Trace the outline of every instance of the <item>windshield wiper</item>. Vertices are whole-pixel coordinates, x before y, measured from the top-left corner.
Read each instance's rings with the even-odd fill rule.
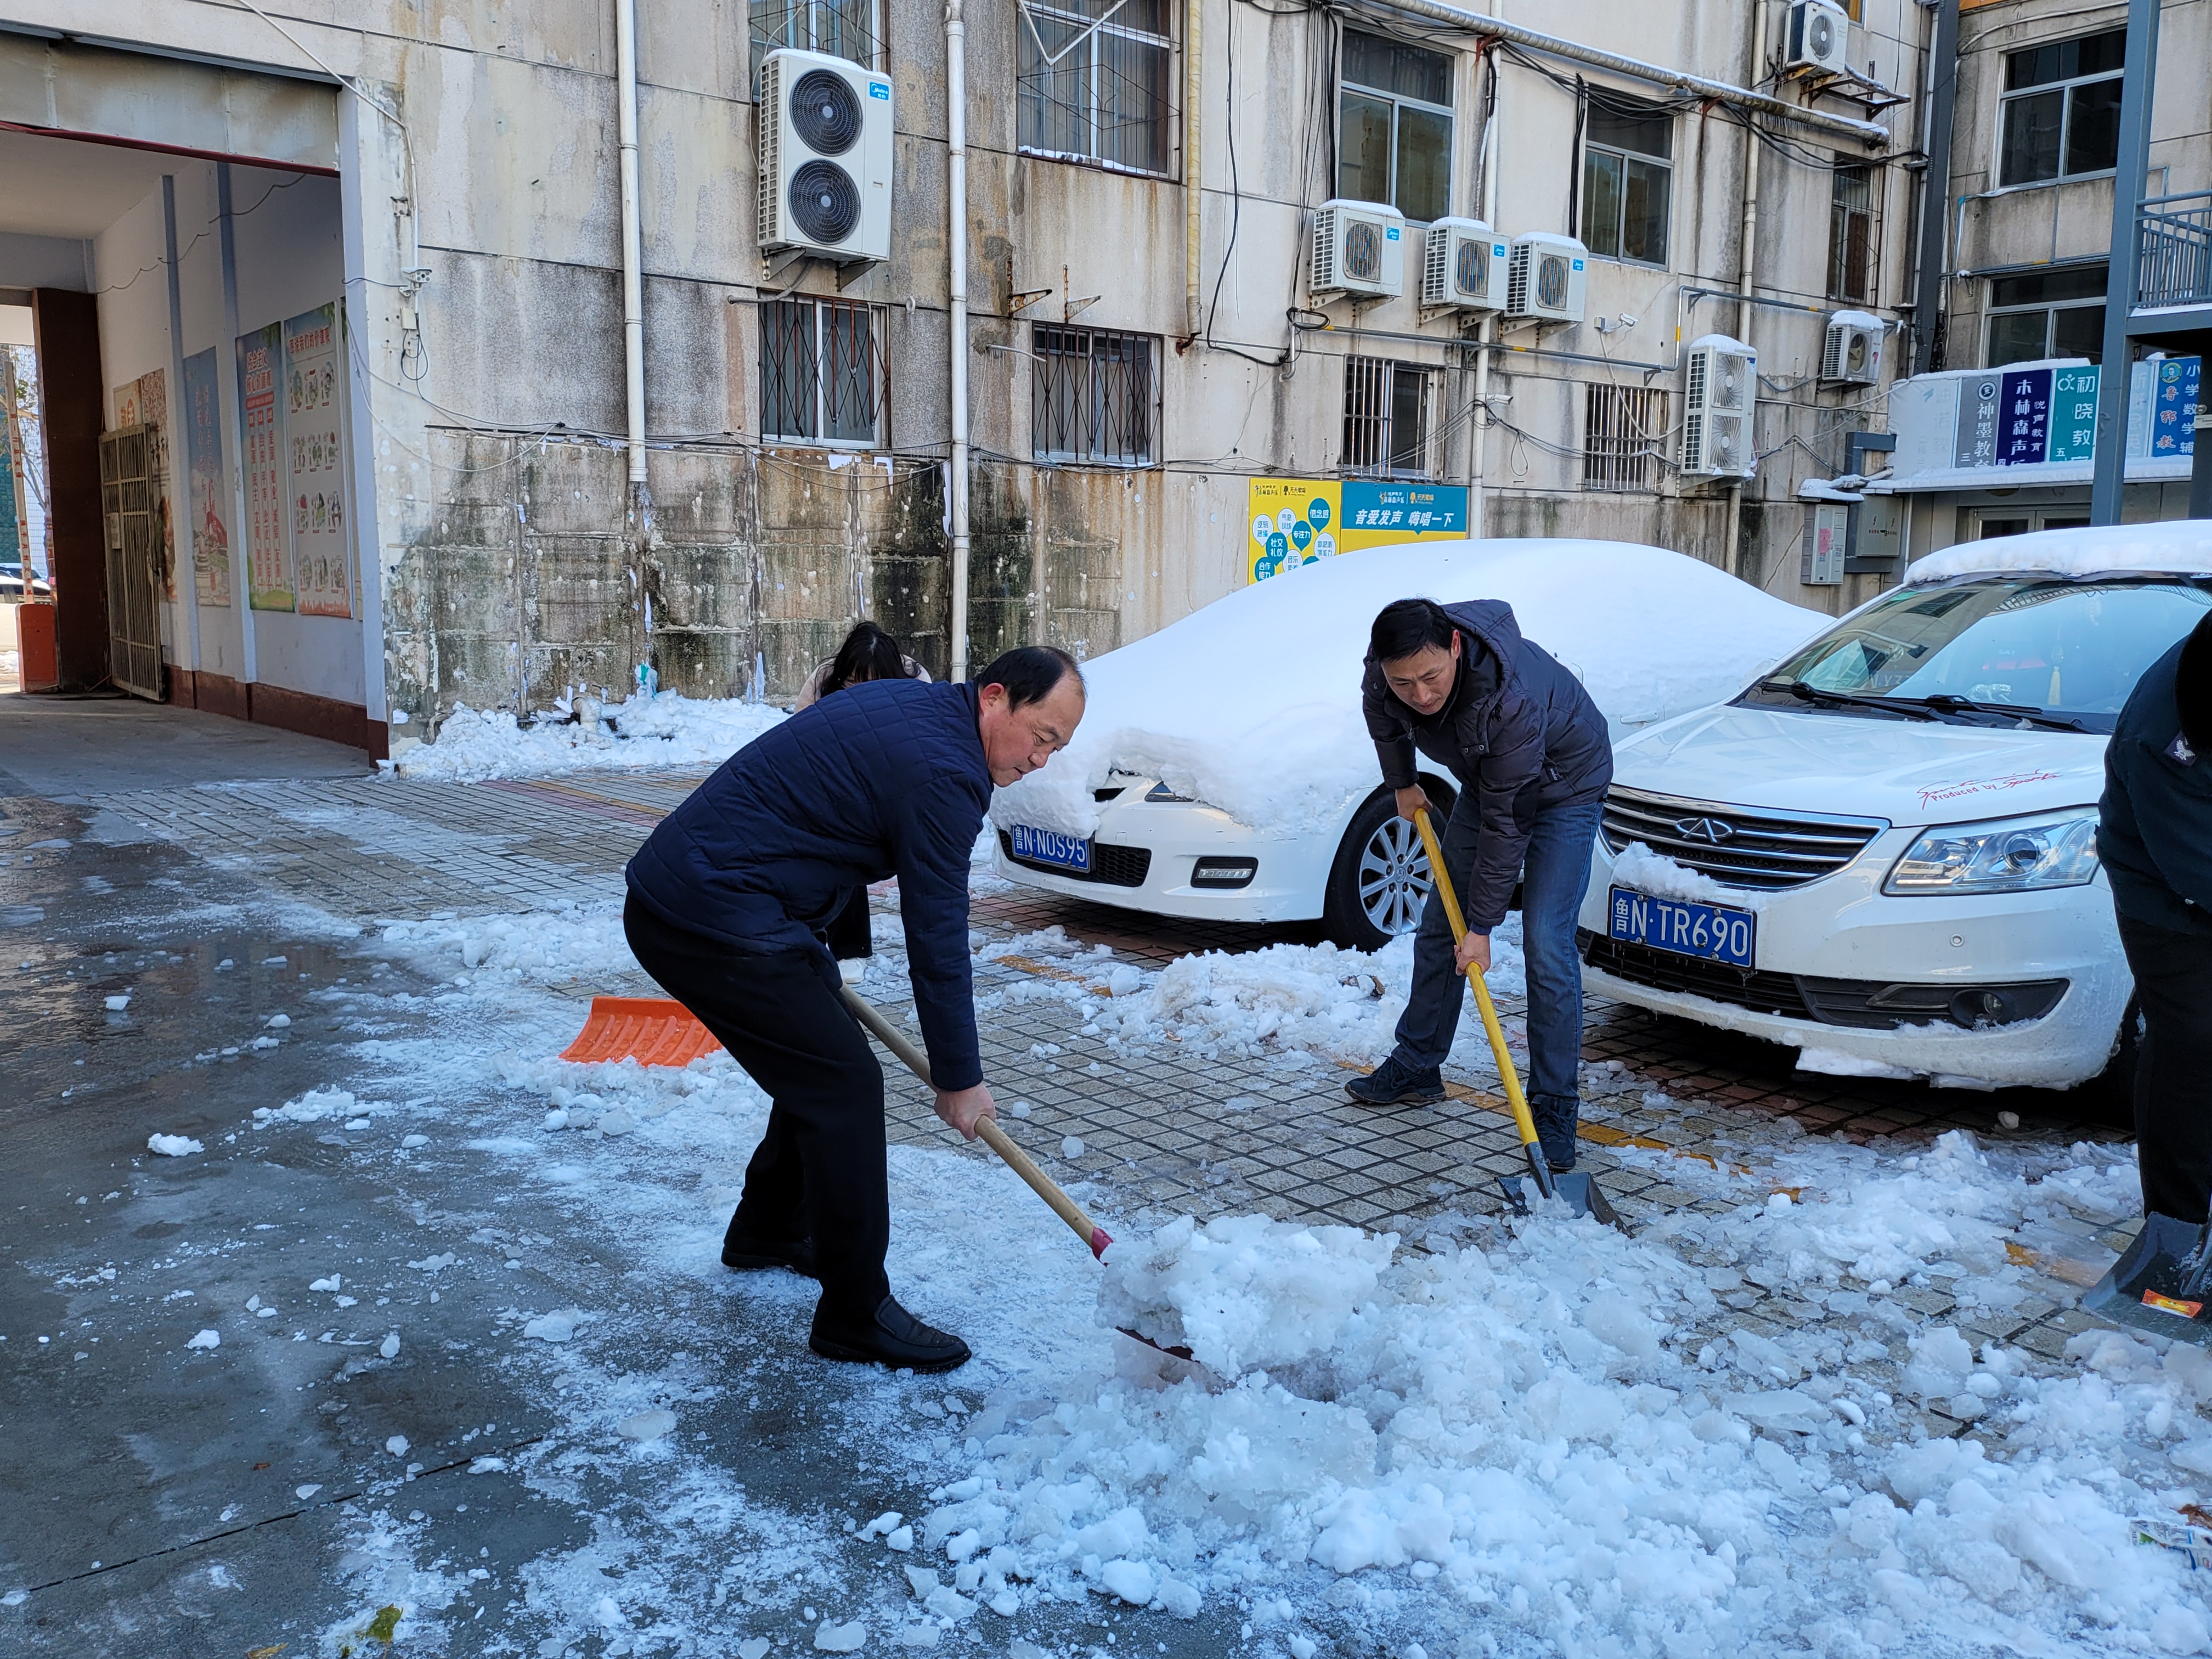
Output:
[[[1948,723],[1962,723],[1920,700],[1897,699],[1834,691],[1810,685],[1800,680],[1772,678],[1761,682],[1761,690],[1785,691],[1804,702],[1834,707],[1863,706],[1915,719]]]
[[[1978,702],[1942,692],[1922,696],[1918,701],[1942,710],[1985,714],[2019,719],[2037,726],[2085,732],[2090,729],[2074,717],[2051,714],[2040,707]]]

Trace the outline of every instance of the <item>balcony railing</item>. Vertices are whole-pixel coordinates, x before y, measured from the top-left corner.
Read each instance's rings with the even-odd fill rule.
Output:
[[[2200,191],[2145,200],[2138,210],[2138,280],[2136,309],[2212,305],[2212,191]]]

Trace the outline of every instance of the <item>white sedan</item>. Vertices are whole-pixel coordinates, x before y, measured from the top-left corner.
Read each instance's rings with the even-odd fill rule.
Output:
[[[1395,816],[1359,708],[1368,627],[1385,603],[1415,595],[1449,604],[1490,597],[1512,605],[1522,631],[1581,677],[1619,738],[1632,730],[1730,696],[1829,623],[1829,617],[1770,597],[1693,558],[1646,545],[1570,539],[1493,539],[1366,550],[1321,562],[1241,589],[1150,636],[1085,664],[1090,704],[1075,742],[1039,772],[995,794],[994,869],[1012,883],[1159,915],[1267,923],[1320,919],[1338,943],[1370,950],[1415,927],[1428,886],[1426,865],[1411,826]],[[1450,779],[1425,773],[1432,799],[1450,799]]]

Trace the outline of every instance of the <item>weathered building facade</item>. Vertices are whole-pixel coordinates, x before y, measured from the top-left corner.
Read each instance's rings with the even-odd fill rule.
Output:
[[[1678,547],[1796,601],[1837,608],[1885,579],[1880,559],[1835,586],[1802,586],[1802,483],[1847,471],[1909,341],[1931,10],[1909,0],[1857,0],[1826,61],[1813,63],[1804,0],[1501,7],[1495,17],[1416,1],[1281,8],[1220,0],[988,0],[957,6],[965,78],[963,204],[953,204],[947,15],[938,0],[676,0],[635,8],[634,76],[624,76],[625,0],[519,5],[375,0],[283,16],[149,0],[128,13],[128,39],[79,40],[76,8],[24,0],[1,44],[0,117],[60,148],[96,135],[150,155],[148,197],[103,230],[57,225],[84,246],[81,278],[11,275],[0,236],[0,285],[96,292],[109,392],[170,363],[167,425],[177,520],[216,518],[246,566],[254,501],[240,333],[334,305],[353,594],[309,617],[260,605],[258,578],[210,576],[189,534],[176,537],[161,646],[184,695],[222,708],[242,681],[344,707],[373,748],[426,736],[456,703],[536,711],[574,685],[786,695],[856,615],[875,615],[939,671],[953,653],[957,589],[971,663],[1026,638],[1099,653],[1250,580],[1254,477],[1408,478],[1462,488],[1483,534],[1613,537]],[[850,58],[887,82],[892,127],[889,244],[880,259],[806,258],[762,243],[760,66],[780,46]],[[1578,320],[1495,315],[1422,303],[1425,240],[1446,218],[1577,240],[1585,260]],[[1685,468],[1686,348],[1715,335],[1758,352],[1745,476]],[[1406,268],[1396,298],[1316,287],[1316,210],[1335,198],[1381,203],[1401,216]],[[191,374],[210,349],[224,482],[210,506],[189,491]],[[311,273],[253,249],[260,177],[305,176],[288,231]],[[635,222],[644,479],[633,480],[623,242]],[[965,240],[968,431],[954,432],[951,223]],[[1835,313],[1863,317],[1879,366],[1846,380],[1823,373]],[[958,568],[953,443],[964,434],[970,551]],[[623,188],[624,85],[635,85],[635,216]],[[264,259],[285,297],[240,312]],[[150,74],[186,89],[167,107],[130,94]]]

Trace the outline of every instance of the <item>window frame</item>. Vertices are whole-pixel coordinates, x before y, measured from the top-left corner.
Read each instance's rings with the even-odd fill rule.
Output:
[[[1139,331],[1042,322],[1030,324],[1031,398],[1030,439],[1033,459],[1044,465],[1107,467],[1127,471],[1149,470],[1161,465],[1162,337]],[[1100,353],[1100,345],[1140,347],[1145,382],[1139,398],[1127,399],[1121,426],[1125,434],[1142,426],[1144,443],[1141,453],[1127,446],[1116,453],[1101,441],[1109,423],[1098,416],[1102,382],[1108,398],[1116,392],[1101,371],[1112,361]],[[1081,364],[1079,399],[1069,424],[1053,430],[1058,410],[1051,380],[1056,364],[1073,365]],[[1085,343],[1083,352],[1047,349],[1048,336]],[[1047,441],[1048,435],[1064,436],[1072,431],[1078,434],[1078,444],[1057,448]],[[1090,447],[1082,447],[1080,434],[1089,428]]]
[[[2006,277],[2002,272],[1985,276],[1982,322],[1982,368],[1996,370],[2017,362],[2041,361],[2062,355],[2055,349],[2056,313],[2069,310],[2094,310],[2101,314],[2109,302],[2109,293],[2071,300],[2045,299],[2006,306],[1995,303],[1996,285]],[[1996,327],[1999,318],[2030,315],[2039,313],[2044,316],[2043,350],[2031,357],[2010,358],[2002,362],[1993,362]],[[2109,261],[2090,260],[2049,268],[2052,270],[2078,270],[2087,272],[2104,264],[2109,283]],[[2098,349],[2093,354],[2063,354],[2088,356],[2093,362],[2101,362],[2102,328],[2098,331]]]
[[[871,71],[884,72],[888,67],[889,46],[885,38],[887,0],[862,0],[869,15],[865,28],[869,37],[870,56],[864,59],[820,44],[823,34],[817,21],[817,14],[839,12],[842,9],[831,0],[748,0],[748,39],[752,94],[757,100],[762,63],[768,52],[779,49],[801,49],[844,58]],[[771,14],[780,15],[787,27],[793,15],[804,15],[807,21],[806,40],[775,40],[761,27],[763,18]]]
[[[1838,155],[1832,167],[1826,299],[1843,304],[1870,308],[1877,304],[1881,274],[1882,210],[1886,181],[1886,171],[1879,162]],[[1852,294],[1839,278],[1843,246],[1838,233],[1853,216],[1864,218],[1864,292]],[[1868,197],[1863,208],[1856,208],[1838,198],[1838,187],[1848,173],[1863,175]]]
[[[1337,471],[1341,477],[1431,482],[1436,481],[1437,426],[1435,404],[1442,376],[1435,367],[1397,359],[1349,354],[1345,357],[1346,369],[1341,444]],[[1397,404],[1402,381],[1418,380],[1418,466],[1408,468],[1395,464],[1403,451],[1398,441]],[[1378,459],[1369,463],[1354,459],[1356,451],[1367,450]],[[1366,401],[1371,407],[1359,409],[1363,379],[1368,382]],[[1373,384],[1379,377],[1384,383],[1379,389]]]
[[[890,441],[889,429],[888,307],[816,295],[792,295],[757,304],[760,441],[763,445],[862,453],[885,448]],[[824,435],[831,422],[834,368],[825,373],[824,317],[839,313],[861,317],[868,324],[866,376],[872,401],[870,435],[865,438],[842,438]],[[770,332],[774,315],[804,307],[811,308],[812,417],[817,431],[811,434],[776,430],[770,420],[770,388],[785,378],[781,366],[772,368]]]
[[[1659,470],[1664,466],[1670,431],[1668,389],[1595,381],[1585,383],[1581,488],[1607,493],[1636,493],[1655,489]]]
[[[1016,150],[1018,155],[1076,166],[1087,166],[1136,177],[1174,179],[1180,161],[1177,64],[1183,48],[1177,24],[1189,15],[1188,0],[1162,0],[1166,29],[1159,34],[1115,22],[1111,15],[1099,21],[1043,0],[1027,0],[1016,21]],[[1100,33],[1161,51],[1165,66],[1158,110],[1153,118],[1158,129],[1158,149],[1162,165],[1156,168],[1140,167],[1100,154],[1099,61],[1095,47],[1090,49],[1086,123],[1090,149],[1077,153],[1027,143],[1023,137],[1034,73],[1021,67],[1026,53],[1034,49],[1042,52],[1031,9],[1051,21],[1088,31],[1092,40]]]
[[[1398,210],[1410,226],[1425,226],[1451,215],[1451,187],[1457,140],[1455,103],[1440,104],[1351,79],[1344,66],[1344,55],[1340,46],[1336,82],[1336,197],[1347,199],[1343,181],[1346,97],[1347,93],[1391,106],[1389,190],[1382,196],[1364,195],[1356,198],[1382,203]],[[1442,166],[1444,185],[1442,212],[1426,219],[1412,215],[1398,202],[1400,113],[1406,107],[1443,119],[1447,140]],[[1447,60],[1449,89],[1455,100],[1458,90],[1461,54],[1365,28],[1352,30],[1345,30]]]
[[[1646,269],[1671,270],[1674,164],[1673,149],[1674,126],[1679,112],[1666,105],[1649,105],[1607,92],[1607,103],[1617,101],[1625,107],[1632,104],[1647,118],[1663,119],[1668,126],[1668,151],[1662,157],[1589,137],[1588,113],[1601,106],[1585,100],[1580,155],[1576,161],[1577,230],[1590,257]],[[1663,245],[1656,259],[1625,252],[1628,195],[1627,173],[1632,162],[1664,171],[1668,199],[1659,220]],[[1620,167],[1619,221],[1613,227],[1613,251],[1607,252],[1593,239],[1589,221],[1590,162],[1594,154],[1616,161]],[[1605,108],[1602,112],[1620,116],[1620,108]]]
[[[2077,173],[2066,171],[2077,88],[2122,80],[2125,67],[2009,89],[2004,84],[2013,58],[2026,53],[2115,34],[2124,39],[2125,30],[2107,28],[2008,48],[1999,52],[1998,86],[1990,173],[1997,191],[2045,188],[2064,184],[2114,177],[2117,164]],[[2056,92],[2062,95],[2061,120],[2057,142],[2058,171],[2049,177],[2008,181],[2003,177],[2007,157],[2007,125],[2009,110],[2014,104]]]

